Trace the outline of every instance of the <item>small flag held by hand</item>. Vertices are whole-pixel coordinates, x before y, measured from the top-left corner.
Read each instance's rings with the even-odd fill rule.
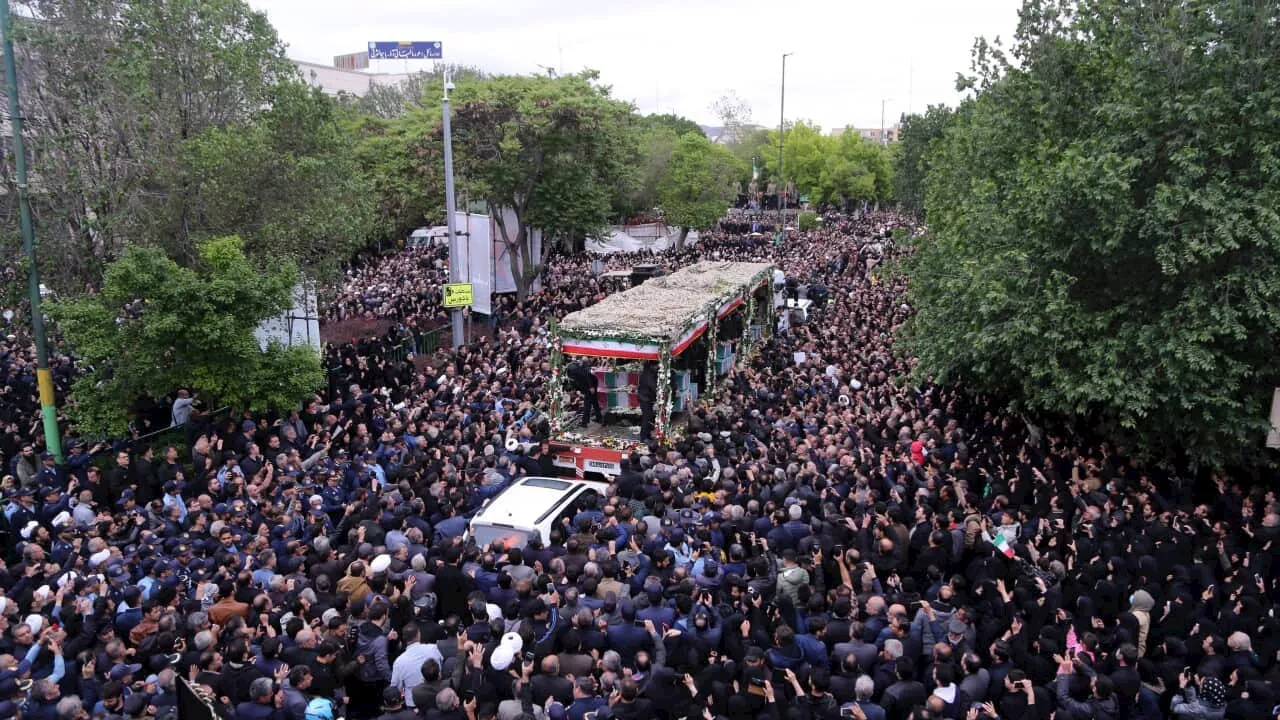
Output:
[[[993,543],[996,548],[1008,558],[1013,558],[1015,553],[1013,548],[1005,537],[1003,533],[997,532],[994,538]]]

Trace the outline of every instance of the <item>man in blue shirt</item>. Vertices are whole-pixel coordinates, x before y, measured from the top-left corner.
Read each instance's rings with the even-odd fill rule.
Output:
[[[588,713],[595,713],[608,704],[607,699],[599,696],[596,691],[596,680],[592,677],[586,676],[575,680],[573,690],[573,701],[566,709],[568,720],[583,720]]]

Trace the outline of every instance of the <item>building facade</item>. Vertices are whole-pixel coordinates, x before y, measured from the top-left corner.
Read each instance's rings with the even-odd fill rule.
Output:
[[[305,81],[332,96],[344,95],[360,97],[366,94],[373,85],[398,85],[409,79],[410,73],[375,73],[354,69],[347,69],[316,63],[294,60]]]

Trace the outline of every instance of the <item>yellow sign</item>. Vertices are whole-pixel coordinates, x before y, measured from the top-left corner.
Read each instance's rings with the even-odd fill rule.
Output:
[[[469,283],[455,283],[443,285],[443,306],[447,308],[471,306],[473,302],[473,284]]]

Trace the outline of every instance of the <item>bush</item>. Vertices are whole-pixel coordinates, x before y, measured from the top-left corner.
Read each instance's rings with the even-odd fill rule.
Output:
[[[798,215],[798,230],[805,231],[813,230],[819,227],[820,223],[819,217],[816,213],[806,212]]]

